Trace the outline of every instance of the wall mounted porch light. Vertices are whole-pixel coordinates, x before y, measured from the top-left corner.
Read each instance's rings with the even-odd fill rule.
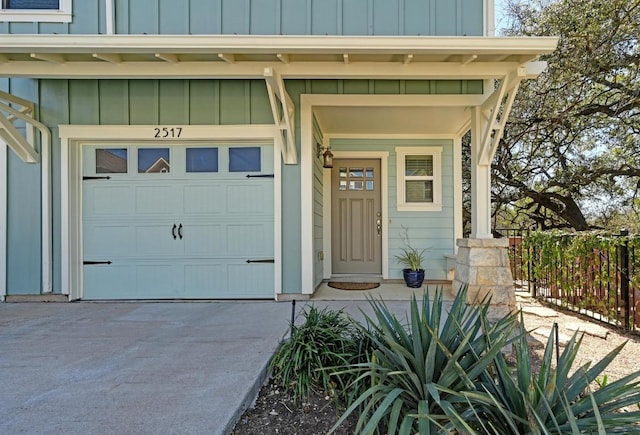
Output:
[[[316,143],[316,152],[317,158],[320,158],[322,155],[323,165],[324,168],[333,168],[333,155],[330,150],[330,146],[324,147],[320,143]]]

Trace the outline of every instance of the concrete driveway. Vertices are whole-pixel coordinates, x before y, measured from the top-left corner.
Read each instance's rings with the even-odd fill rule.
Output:
[[[269,358],[287,332],[291,314],[291,303],[248,302],[132,303],[0,303],[0,434],[228,434],[237,416],[255,396],[262,381]]]
[[[238,418],[255,397],[265,378],[268,361],[282,339],[287,336],[292,307],[290,303],[265,302],[152,302],[4,303],[0,303],[0,434],[229,434]],[[304,321],[300,313],[308,303],[349,313],[362,322],[364,312],[372,316],[371,306],[364,300],[315,300],[297,303],[296,309],[297,323]],[[388,301],[386,305],[402,319],[408,307],[407,301]]]

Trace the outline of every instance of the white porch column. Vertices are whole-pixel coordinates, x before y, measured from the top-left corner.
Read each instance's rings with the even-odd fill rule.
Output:
[[[493,238],[491,231],[491,168],[490,164],[481,164],[480,160],[482,133],[484,131],[483,120],[480,107],[472,107],[471,138],[471,238],[483,239],[486,238]]]
[[[452,285],[453,290],[456,294],[464,285],[468,286],[468,303],[478,302],[487,296],[491,298],[490,318],[498,319],[515,309],[515,295],[508,253],[508,239],[494,239],[491,232],[491,159],[481,159],[483,134],[489,128],[487,119],[483,117],[481,107],[472,107],[471,134],[471,199],[472,229],[470,238],[457,240],[458,251],[454,279]]]

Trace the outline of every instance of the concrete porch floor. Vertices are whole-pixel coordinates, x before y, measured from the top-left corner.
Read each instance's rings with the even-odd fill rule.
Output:
[[[451,282],[449,281],[425,281],[422,287],[414,289],[407,287],[403,282],[387,281],[381,282],[379,287],[369,290],[342,290],[333,288],[329,286],[327,281],[323,281],[312,296],[310,301],[364,301],[369,298],[380,299],[387,301],[408,301],[415,295],[418,300],[422,299],[424,294],[428,293],[432,298],[437,289],[443,289],[443,300],[450,301],[454,299]]]

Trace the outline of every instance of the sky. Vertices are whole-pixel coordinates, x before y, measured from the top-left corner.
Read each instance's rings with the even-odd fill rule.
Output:
[[[506,20],[504,16],[504,11],[507,1],[508,0],[495,0],[494,3],[495,4],[494,9],[495,18],[496,32],[496,36],[500,36],[500,31],[506,24]]]

